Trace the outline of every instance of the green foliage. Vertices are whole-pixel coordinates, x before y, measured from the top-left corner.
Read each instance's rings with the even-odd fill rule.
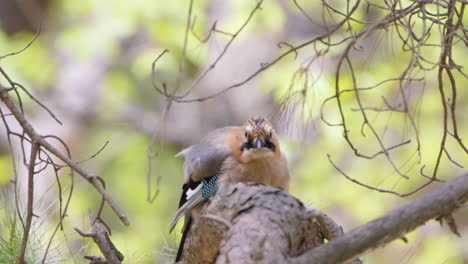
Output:
[[[0,193],[0,197],[2,201],[2,207],[0,207],[0,264],[10,264],[15,263],[21,247],[23,235],[23,227],[10,203],[9,205],[4,198],[6,196]],[[33,264],[40,263],[41,259],[42,244],[38,238],[36,231],[38,230],[33,227],[26,249],[25,260],[29,263]]]
[[[18,254],[21,246],[22,236],[22,230],[15,218],[11,217],[3,216],[2,218],[2,222],[0,222],[0,264],[8,264],[15,263]],[[29,257],[27,259],[28,263],[33,263]],[[4,214],[4,212],[1,213]]]

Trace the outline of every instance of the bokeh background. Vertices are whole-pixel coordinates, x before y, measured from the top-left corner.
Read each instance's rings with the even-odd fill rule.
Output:
[[[170,50],[156,64],[156,80],[171,90],[180,77],[182,92],[188,89],[203,70],[218,57],[229,41],[229,34],[215,33],[205,42],[200,42],[215,22],[219,30],[233,33],[243,24],[256,4],[254,0],[202,0],[193,2],[192,18],[197,17],[189,34],[183,71],[178,73],[182,51],[190,1],[133,0],[95,1],[47,0],[2,0],[0,4],[0,56],[20,50],[32,40],[42,23],[39,37],[24,52],[0,60],[1,67],[17,82],[23,85],[58,116],[63,125],[57,123],[31,100],[23,100],[27,117],[40,133],[58,135],[68,143],[74,160],[86,160],[80,165],[106,179],[108,191],[129,216],[131,226],[125,227],[107,207],[103,216],[112,229],[112,240],[125,256],[125,263],[170,263],[180,235],[178,231],[168,234],[169,223],[176,210],[181,189],[183,159],[173,157],[180,150],[198,141],[204,134],[218,127],[242,124],[249,116],[262,115],[271,119],[279,133],[283,149],[288,157],[292,178],[290,193],[306,203],[327,213],[347,231],[385,214],[391,210],[437,187],[438,182],[411,196],[403,198],[366,189],[345,179],[328,160],[327,153],[339,167],[351,176],[373,186],[403,192],[410,191],[427,180],[418,173],[423,164],[428,173],[433,169],[443,130],[442,108],[436,85],[436,72],[420,73],[426,80],[411,85],[411,100],[419,130],[421,153],[420,162],[416,149],[415,134],[405,117],[396,113],[371,113],[372,120],[390,146],[411,138],[411,143],[392,152],[393,161],[411,178],[406,180],[396,174],[384,156],[369,160],[355,157],[343,137],[343,128],[327,126],[320,118],[322,101],[334,93],[334,74],[339,48],[310,63],[316,52],[311,46],[301,50],[297,57],[290,55],[246,84],[209,100],[193,103],[173,103],[164,117],[167,100],[151,86],[151,65],[164,49]],[[287,49],[287,45],[277,46],[280,41],[298,44],[324,31],[320,26],[323,9],[320,1],[298,1],[309,17],[305,16],[292,0],[264,2],[216,66],[193,90],[188,98],[210,95],[244,79]],[[462,237],[458,237],[434,220],[406,236],[408,242],[400,240],[363,255],[364,263],[468,263],[468,210],[461,210],[454,215]],[[83,254],[99,255],[97,248],[88,240],[77,235],[73,228],[89,229],[87,210],[99,208],[100,197],[88,183],[76,176],[72,200],[64,226],[54,239],[47,263],[84,263]],[[390,29],[387,33],[371,34],[360,42],[362,49],[352,52],[361,86],[369,86],[399,75],[408,58],[394,32]],[[36,187],[36,205],[33,235],[28,253],[32,263],[40,263],[44,248],[58,219],[56,182],[52,172],[46,170],[38,176]],[[0,246],[11,244],[11,227],[16,222],[12,193],[12,158],[4,133],[0,131]],[[368,130],[361,136],[362,116],[351,110],[357,106],[354,96],[347,95],[342,97],[348,112],[350,134],[363,153],[379,152],[379,146]],[[453,159],[466,168],[459,168],[443,158],[438,176],[445,181],[466,171],[468,157],[452,138],[447,144]],[[457,75],[459,128],[461,137],[468,135],[468,105],[467,80]],[[390,82],[380,89],[367,93],[364,99],[369,103],[380,101],[380,97],[398,94],[397,83]],[[324,117],[331,122],[339,120],[335,103],[331,102],[323,108]],[[358,19],[376,19],[383,15],[362,8],[354,15]],[[152,204],[148,202],[147,173],[151,176],[151,196],[158,188],[158,195]],[[460,59],[468,54],[464,43],[458,43],[453,50]],[[440,50],[437,46],[423,51],[436,61]],[[66,191],[70,188],[70,174],[64,170],[61,175]],[[342,87],[351,88],[350,74],[343,74]],[[336,8],[346,10],[346,1],[330,1]],[[18,144],[14,149],[17,164],[21,167],[21,157]],[[151,144],[155,157],[148,162],[148,149]],[[328,14],[331,24],[340,18],[335,14]],[[95,157],[86,161],[107,142],[106,147]],[[345,36],[346,32],[339,32],[335,37]],[[24,178],[24,168],[17,172]],[[408,6],[412,1],[401,1]],[[364,25],[355,24],[356,30]]]

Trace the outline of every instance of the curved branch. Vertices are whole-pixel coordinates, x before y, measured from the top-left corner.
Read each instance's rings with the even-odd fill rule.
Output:
[[[108,203],[112,209],[117,215],[125,225],[130,225],[127,217],[125,214],[106,191],[98,179],[98,177],[88,172],[74,162],[63,153],[46,141],[44,137],[37,133],[30,123],[25,119],[20,109],[13,100],[8,94],[7,90],[0,86],[0,98],[5,104],[14,116],[27,135],[31,138],[32,142],[34,142],[41,146],[48,151],[61,160],[71,168],[92,184],[95,188],[102,196]]]
[[[289,263],[297,264],[308,263],[339,263],[355,257],[369,250],[385,245],[422,225],[429,220],[443,216],[447,216],[457,209],[468,200],[468,174],[465,174],[450,181],[446,184],[432,192],[427,194],[412,201],[393,211],[387,215],[372,221],[328,243],[306,253],[301,256],[291,260]]]
[[[30,230],[32,222],[33,213],[34,193],[34,180],[35,172],[34,174],[35,163],[40,147],[37,143],[33,141],[30,153],[30,159],[28,169],[28,186],[27,205],[27,209],[26,222],[24,228],[22,241],[17,260],[16,264],[26,264],[25,257],[26,248],[29,236],[31,230]]]
[[[434,191],[416,199],[391,212],[385,216],[372,221],[343,235],[340,226],[319,210],[305,206],[298,200],[279,189],[264,185],[239,183],[231,187],[221,190],[201,208],[200,217],[194,218],[183,249],[182,263],[290,263],[295,264],[322,263],[360,263],[356,257],[365,252],[386,244],[401,237],[432,219],[441,219],[454,220],[450,215],[468,200],[468,173],[450,181]],[[324,237],[330,241],[324,244]],[[452,227],[456,227],[452,221]]]

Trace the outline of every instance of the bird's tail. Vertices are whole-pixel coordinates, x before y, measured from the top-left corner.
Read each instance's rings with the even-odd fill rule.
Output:
[[[180,241],[176,257],[175,262],[176,263],[180,261],[182,254],[186,238],[191,226],[192,222],[192,217],[187,215],[185,219],[184,226],[182,234],[182,237]]]
[[[191,210],[202,203],[208,199],[203,197],[203,184],[199,184],[195,190],[191,191],[191,190],[187,191],[187,201],[179,208],[174,217],[170,225],[169,233],[170,231],[171,233],[179,219]]]

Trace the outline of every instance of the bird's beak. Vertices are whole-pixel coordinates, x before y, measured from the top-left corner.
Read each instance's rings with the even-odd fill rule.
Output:
[[[257,139],[254,140],[254,147],[258,150],[259,150],[263,147],[262,140],[257,138]]]

